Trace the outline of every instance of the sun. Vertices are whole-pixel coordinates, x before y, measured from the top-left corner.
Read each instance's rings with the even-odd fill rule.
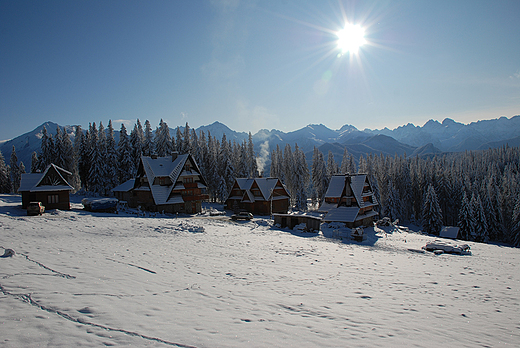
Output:
[[[347,23],[344,28],[336,33],[338,38],[337,42],[337,46],[342,52],[342,54],[348,53],[357,53],[360,47],[366,44],[365,36],[365,30],[361,26]]]

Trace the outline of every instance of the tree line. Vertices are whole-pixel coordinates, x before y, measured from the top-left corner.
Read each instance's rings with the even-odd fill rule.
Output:
[[[520,148],[507,146],[481,151],[470,151],[426,157],[387,156],[377,155],[360,156],[357,160],[345,149],[340,164],[336,163],[331,151],[326,158],[319,149],[314,148],[310,167],[302,149],[295,144],[294,149],[287,143],[282,151],[278,144],[271,152],[270,176],[280,178],[291,194],[291,204],[294,210],[304,211],[318,207],[323,200],[332,175],[350,173],[367,173],[379,203],[379,215],[417,224],[429,233],[438,234],[442,226],[460,226],[462,238],[467,240],[507,242],[520,247]],[[167,156],[175,152],[181,154],[190,153],[198,164],[207,183],[207,192],[213,202],[225,202],[236,177],[254,178],[267,173],[260,173],[251,135],[241,143],[227,139],[225,133],[220,140],[203,131],[197,132],[187,124],[182,131],[178,126],[172,137],[167,123],[161,120],[154,133],[148,120],[142,125],[138,119],[129,135],[124,124],[120,127],[118,144],[116,144],[112,122],[105,129],[102,123],[91,123],[86,131],[76,125],[73,141],[64,128],[57,127],[54,137],[43,128],[40,153],[32,153],[31,172],[43,171],[51,162],[72,173],[71,185],[88,195],[111,195],[112,188],[135,177],[141,156]],[[18,163],[14,145],[8,166],[0,152],[0,193],[18,192],[21,174],[26,172],[23,162]]]

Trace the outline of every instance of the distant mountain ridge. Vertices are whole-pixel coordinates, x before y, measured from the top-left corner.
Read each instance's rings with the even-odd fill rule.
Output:
[[[423,126],[416,126],[410,123],[391,130],[387,128],[379,130],[359,130],[351,125],[345,125],[337,130],[332,130],[322,124],[311,124],[297,130],[286,133],[275,129],[269,130],[263,129],[252,135],[256,151],[260,154],[260,145],[268,142],[269,151],[274,150],[278,144],[283,152],[285,144],[290,144],[293,148],[296,143],[307,155],[312,157],[312,149],[317,146],[326,156],[329,150],[333,153],[337,162],[341,161],[344,148],[357,159],[362,155],[373,154],[414,156],[448,152],[455,152],[484,149],[503,146],[507,144],[511,146],[520,146],[520,116],[514,116],[510,118],[502,117],[496,119],[473,122],[466,125],[447,118],[441,123],[432,119]],[[10,140],[0,143],[0,149],[8,165],[12,149],[14,144],[18,158],[25,166],[29,171],[32,152],[39,152],[43,125],[50,134],[56,135],[57,124],[49,121],[31,131]],[[248,133],[234,131],[224,124],[218,121],[195,129],[198,133],[202,131],[215,137],[220,141],[225,133],[226,139],[240,143],[248,138]],[[73,139],[74,126],[64,126]],[[115,139],[119,139],[119,126],[115,125]],[[175,137],[176,127],[170,127],[170,134]],[[182,132],[185,127],[180,127]]]

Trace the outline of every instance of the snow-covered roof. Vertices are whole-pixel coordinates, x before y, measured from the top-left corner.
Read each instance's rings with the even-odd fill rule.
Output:
[[[19,190],[19,192],[25,191],[29,191],[39,182],[43,175],[43,173],[23,173],[21,176],[21,180]]]
[[[448,226],[446,226],[441,229],[440,234],[439,236],[445,238],[457,239],[458,237],[459,232],[460,228],[458,227]]]
[[[130,179],[125,182],[119,185],[112,189],[113,192],[127,192],[131,190],[134,187],[135,179]]]
[[[318,211],[321,212],[328,212],[328,211],[337,207],[337,203],[331,203],[323,202],[321,206],[319,207]]]
[[[357,207],[337,207],[329,210],[327,215],[323,219],[324,222],[355,222],[360,209]]]
[[[350,186],[358,204],[360,207],[364,207],[364,203],[363,201],[362,194],[366,179],[366,175],[365,174],[361,174],[359,175],[355,175],[350,177]]]
[[[331,182],[330,180],[329,186],[325,195],[325,197],[340,197],[343,191],[345,184],[345,177],[344,175],[338,176],[340,175],[336,175],[331,177]]]
[[[142,156],[141,159],[146,176],[148,180],[154,201],[156,205],[179,203],[183,203],[182,196],[174,196],[170,197],[172,190],[185,189],[184,185],[180,183],[176,183],[181,175],[188,176],[196,175],[200,177],[196,163],[193,161],[195,167],[193,170],[187,171],[183,168],[190,155],[188,154],[183,155],[179,155],[172,160],[172,156],[154,158],[146,156]],[[157,177],[168,177],[172,180],[170,181],[177,184],[165,185],[154,184]],[[199,183],[205,187],[204,183]]]
[[[73,191],[74,189],[68,182],[63,175],[73,175],[70,172],[56,165],[51,163],[46,168],[43,173],[26,173],[22,174],[20,183],[19,192],[44,192],[48,191],[52,192],[61,191]],[[52,185],[44,184],[45,180],[44,180],[52,171],[58,175],[56,182],[55,179],[57,178],[51,179],[53,181]]]
[[[237,178],[236,181],[238,185],[240,190],[244,191],[244,194],[242,198],[243,202],[266,201],[271,199],[271,191],[275,190],[280,179],[271,177],[266,177],[264,178]],[[260,191],[261,196],[254,196],[251,191],[252,186],[255,182]],[[289,195],[274,195],[273,199],[276,200],[286,199],[290,198]],[[285,191],[287,190],[282,186]]]

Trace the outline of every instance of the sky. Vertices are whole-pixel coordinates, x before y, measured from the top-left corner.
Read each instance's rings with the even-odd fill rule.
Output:
[[[261,129],[296,130],[308,124],[323,124],[332,129],[348,124],[361,129],[393,128],[409,123],[421,126],[430,119],[442,120],[448,117],[462,123],[520,115],[520,0],[480,1],[476,0],[438,1],[245,0],[183,1],[0,1],[0,139],[10,139],[32,130],[46,121],[88,127],[88,122],[112,122],[117,130],[122,122],[132,127],[137,119],[150,121],[154,129],[162,119],[172,128],[187,124],[194,128],[220,121],[234,130],[254,133]],[[356,52],[345,52],[338,47],[338,33],[348,23],[365,29],[365,44]]]

